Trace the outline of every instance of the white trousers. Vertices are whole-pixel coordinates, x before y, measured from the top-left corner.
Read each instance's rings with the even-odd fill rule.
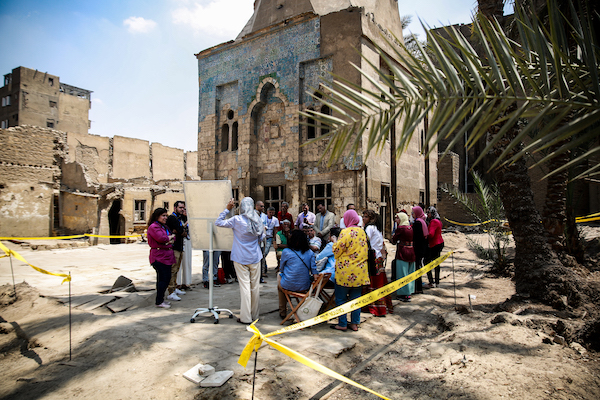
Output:
[[[245,265],[235,262],[233,262],[239,284],[241,301],[240,312],[240,318],[241,322],[248,323],[254,322],[259,316],[259,302],[260,280],[261,273],[260,268],[260,262],[253,264]]]
[[[184,238],[184,250],[183,257],[179,271],[177,275],[177,285],[185,285],[189,286],[192,282],[192,251],[191,240]]]

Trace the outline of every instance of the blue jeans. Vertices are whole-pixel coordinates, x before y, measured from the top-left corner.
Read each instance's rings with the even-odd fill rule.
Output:
[[[267,275],[267,271],[266,256],[267,256],[269,252],[273,242],[273,238],[272,237],[270,238],[266,238],[265,241],[265,248],[261,249],[263,253],[263,257],[261,260],[261,277]]]
[[[356,299],[360,297],[362,292],[362,287],[348,287],[342,286],[335,284],[335,299],[336,307],[341,305],[345,303]],[[361,307],[351,312],[351,323],[356,325],[360,324],[360,317]],[[338,325],[341,327],[347,327],[347,315],[343,314],[338,317]]]
[[[203,251],[203,272],[202,276],[203,282],[209,282],[208,275],[209,277],[209,251]],[[216,281],[220,255],[221,255],[221,251],[213,251],[213,281]]]

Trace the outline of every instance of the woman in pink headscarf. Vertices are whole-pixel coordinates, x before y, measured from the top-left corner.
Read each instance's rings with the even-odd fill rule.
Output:
[[[361,296],[362,286],[370,284],[367,259],[368,259],[368,250],[367,237],[365,231],[358,226],[360,219],[356,211],[350,209],[345,212],[343,216],[346,228],[342,230],[337,241],[333,245],[333,252],[336,260],[335,273],[335,300],[337,306],[356,299]],[[337,325],[331,325],[331,328],[336,330],[345,331],[349,328],[353,331],[357,331],[360,323],[360,308],[351,312],[351,324],[348,323],[346,314],[339,316]]]
[[[419,205],[412,208],[412,216],[414,220],[412,227],[413,229],[413,245],[415,256],[415,269],[418,270],[424,266],[423,262],[425,258],[428,247],[428,227],[425,221],[425,216],[423,210]],[[423,293],[422,279],[420,277],[415,280],[415,293],[418,294]]]

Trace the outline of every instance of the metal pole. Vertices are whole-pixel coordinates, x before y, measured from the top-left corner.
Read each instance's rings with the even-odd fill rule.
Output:
[[[454,262],[453,253],[451,254],[452,260],[452,266],[453,280],[454,292],[455,308],[456,310],[457,305],[456,288],[455,277],[455,273]]]
[[[11,271],[13,283],[13,288],[15,296],[15,300],[18,299],[17,293],[16,291],[16,287],[14,275],[12,259],[12,253],[9,253],[9,257],[10,261]]]
[[[209,270],[208,274],[209,284],[209,309],[213,309],[213,282],[214,278],[213,269],[214,268],[213,257],[214,250],[213,249],[213,225],[212,221],[208,221],[209,229]]]
[[[72,356],[72,334],[71,330],[72,324],[71,303],[71,279],[69,279],[69,359],[71,362]],[[69,277],[71,277],[70,270],[69,272]]]
[[[256,374],[257,366],[257,355],[258,353],[255,349],[255,354],[254,369],[253,378],[252,395],[252,399],[254,399],[255,385]]]

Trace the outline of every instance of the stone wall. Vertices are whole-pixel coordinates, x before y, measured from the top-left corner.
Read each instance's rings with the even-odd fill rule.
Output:
[[[150,151],[149,142],[145,140],[131,138],[119,136],[113,136],[112,172],[111,176],[113,180],[124,180],[138,178],[144,178],[151,179],[150,164]]]
[[[67,138],[68,149],[67,162],[72,163],[78,163],[85,167],[85,172],[93,182],[103,184],[108,182],[108,178],[111,172],[111,142],[110,138],[84,133],[68,133]]]
[[[64,152],[65,138],[64,133],[45,128],[29,127],[15,127],[0,131],[0,236],[48,236],[52,235],[53,207],[53,194],[60,176],[59,161]]]
[[[175,201],[185,199],[180,181],[199,179],[195,170],[197,163],[197,151],[185,155],[183,150],[171,148],[153,142],[151,159],[150,144],[146,141],[121,137],[110,138],[80,133],[66,133],[44,128],[26,126],[0,130],[0,236],[52,236],[56,229],[62,234],[97,233],[103,235],[116,234],[122,235],[143,231],[153,209],[166,205],[171,213]],[[145,201],[142,220],[135,221],[136,201]],[[93,243],[108,243],[108,239],[94,239]],[[160,181],[150,179],[151,175],[159,176]],[[186,165],[184,159],[188,159],[191,163]],[[55,208],[60,212],[54,216]],[[119,226],[111,226],[118,222]]]
[[[165,146],[159,143],[152,143],[151,147],[152,157],[152,176],[154,181],[159,182],[163,180],[176,180],[178,181],[185,180],[184,150],[173,148]]]

